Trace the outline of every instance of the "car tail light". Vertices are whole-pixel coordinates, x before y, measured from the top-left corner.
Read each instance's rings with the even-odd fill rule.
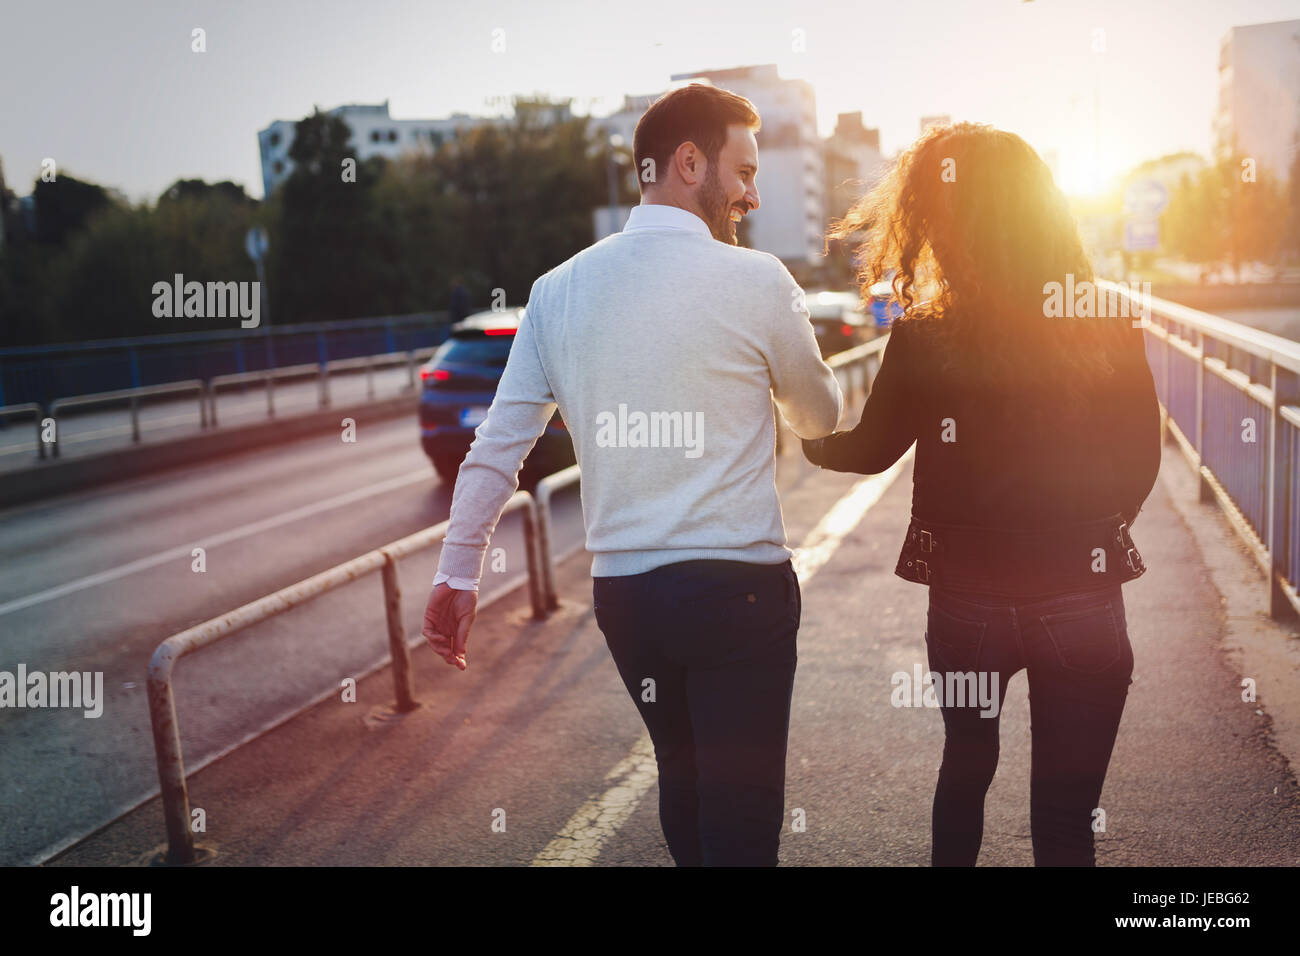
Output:
[[[850,337],[854,334],[854,330],[852,326],[848,324],[843,324],[841,327],[841,334],[846,337]]]
[[[431,379],[435,381],[446,381],[451,377],[451,373],[447,369],[437,368],[432,369],[426,368],[421,368],[420,375],[422,382]]]
[[[484,329],[484,333],[491,336],[496,335],[515,335],[517,330],[513,328],[490,328]]]

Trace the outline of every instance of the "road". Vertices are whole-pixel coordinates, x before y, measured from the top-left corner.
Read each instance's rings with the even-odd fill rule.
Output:
[[[446,518],[451,500],[419,448],[417,422],[405,418],[362,427],[355,445],[325,436],[0,513],[0,670],[103,671],[105,716],[89,719],[71,710],[0,709],[0,864],[24,863],[106,821],[155,791],[157,782],[144,684],[147,663],[155,646],[170,635]],[[188,769],[339,684],[342,676],[361,674],[387,654],[379,575],[372,575],[180,662],[175,688]],[[438,555],[436,549],[402,562],[400,576],[409,631],[416,634]],[[504,519],[492,543],[504,549],[504,571],[487,573],[485,595],[524,572],[521,520],[517,513]],[[556,497],[556,550],[561,552],[581,541],[581,520],[575,491]],[[194,571],[194,547],[205,548],[206,570]]]

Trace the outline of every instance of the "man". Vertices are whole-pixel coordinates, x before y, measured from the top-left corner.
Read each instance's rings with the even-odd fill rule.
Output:
[[[799,287],[776,257],[736,246],[735,222],[758,207],[757,113],[746,98],[697,83],[668,93],[650,106],[637,125],[633,145],[643,196],[624,229],[581,252],[536,280],[493,403],[460,470],[423,633],[446,662],[463,669],[484,552],[522,462],[557,407],[571,432],[582,473],[582,502],[593,575],[596,620],[654,743],[659,771],[660,817],[669,850],[678,865],[775,865],[782,821],[786,746],[801,602],[775,486],[773,398],[796,435],[816,439],[832,432],[842,411],[843,395],[819,351]]]

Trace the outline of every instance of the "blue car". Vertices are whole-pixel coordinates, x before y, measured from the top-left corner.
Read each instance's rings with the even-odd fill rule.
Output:
[[[442,480],[453,485],[460,466],[473,441],[476,428],[486,418],[524,311],[522,307],[473,314],[452,326],[449,337],[420,371],[422,386],[419,414],[422,447]],[[524,463],[519,480],[527,487],[546,475],[576,463],[571,437],[557,411]]]

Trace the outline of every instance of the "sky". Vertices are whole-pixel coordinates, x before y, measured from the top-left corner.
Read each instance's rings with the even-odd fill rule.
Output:
[[[861,110],[867,126],[880,128],[883,152],[890,156],[916,138],[923,114],[986,122],[1018,133],[1041,152],[1056,152],[1062,187],[1082,196],[1143,160],[1186,149],[1209,156],[1217,94],[1218,43],[1231,26],[1300,18],[1300,0],[805,0],[653,0],[643,3],[579,0],[80,0],[49,4],[0,0],[0,154],[9,188],[26,195],[48,156],[66,173],[119,189],[134,200],[151,199],[177,178],[232,179],[260,198],[262,191],[256,132],[277,118],[291,120],[346,103],[388,103],[394,119],[441,118],[453,113],[502,114],[511,95],[543,94],[574,99],[574,111],[602,115],[619,107],[624,94],[660,93],[674,73],[775,62],[783,77],[804,78],[815,86],[820,133],[829,134],[838,112]],[[190,49],[195,27],[206,32],[206,53]]]

